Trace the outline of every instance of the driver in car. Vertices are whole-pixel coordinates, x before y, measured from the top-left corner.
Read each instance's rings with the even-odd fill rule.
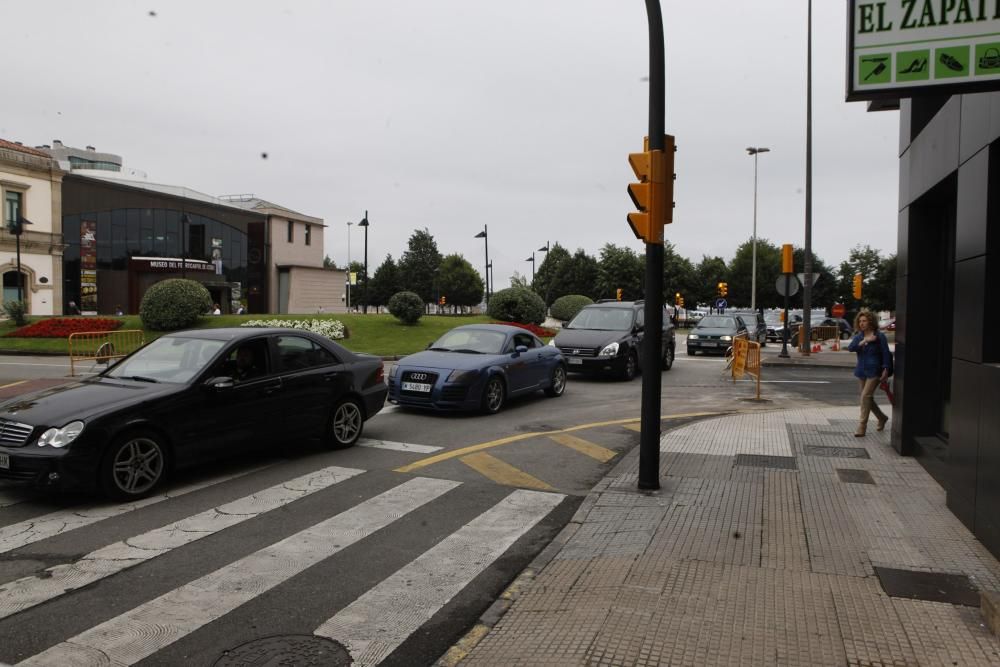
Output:
[[[248,345],[238,348],[236,355],[236,362],[235,379],[241,381],[250,379],[258,376],[262,373],[256,364],[255,357],[252,350]]]

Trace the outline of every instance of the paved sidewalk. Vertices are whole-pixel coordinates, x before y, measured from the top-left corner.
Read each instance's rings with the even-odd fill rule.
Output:
[[[914,459],[899,457],[889,446],[888,431],[854,439],[857,407],[741,414],[699,422],[664,434],[661,443],[661,491],[650,495],[636,491],[638,448],[632,451],[590,494],[570,524],[484,618],[484,623],[466,637],[474,646],[461,665],[1000,665],[1000,642],[982,623],[976,590],[1000,590],[1000,565],[947,509],[943,491]],[[453,664],[465,651],[455,649],[441,664]]]

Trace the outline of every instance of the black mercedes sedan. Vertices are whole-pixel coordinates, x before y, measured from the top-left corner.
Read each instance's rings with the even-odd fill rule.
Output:
[[[387,391],[380,358],[354,353],[324,337],[297,329],[224,328],[176,332],[156,339],[95,377],[0,402],[0,479],[14,479],[45,486],[98,490],[115,499],[135,499],[151,493],[173,470],[212,459],[239,456],[251,446],[276,446],[283,442],[318,437],[333,448],[350,447],[360,438],[364,422],[382,409]]]

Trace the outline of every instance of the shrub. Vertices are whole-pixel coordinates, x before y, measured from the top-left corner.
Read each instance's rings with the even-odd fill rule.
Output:
[[[196,323],[200,317],[208,311],[212,305],[211,296],[206,288],[195,280],[179,279],[168,279],[154,284],[146,291],[140,305],[139,314],[144,326],[149,329],[159,331],[170,331],[188,327]]]
[[[417,323],[424,311],[424,304],[422,300],[416,293],[408,291],[402,291],[393,295],[388,302],[388,308],[389,312],[403,323],[409,325]]]
[[[76,317],[72,318],[54,317],[36,321],[29,325],[15,330],[6,334],[6,337],[31,338],[67,338],[71,333],[111,331],[117,329],[122,325],[122,321],[117,319],[92,317]]]
[[[248,320],[239,326],[244,327],[272,328],[270,327],[303,329],[326,337],[335,340],[347,338],[347,329],[341,321],[329,318],[323,319],[294,320],[269,319],[265,320]]]
[[[14,321],[15,326],[22,327],[26,324],[26,304],[22,301],[11,300],[3,303],[3,309],[10,319]]]
[[[530,289],[518,287],[512,287],[497,292],[491,296],[488,309],[488,315],[497,320],[525,323],[540,324],[545,320],[546,308],[543,299]]]
[[[552,317],[565,322],[570,320],[586,305],[594,303],[592,299],[584,295],[570,294],[561,297],[555,300],[551,307],[551,313]]]

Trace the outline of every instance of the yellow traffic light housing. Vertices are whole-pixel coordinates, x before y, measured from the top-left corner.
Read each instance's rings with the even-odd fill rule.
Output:
[[[862,274],[858,273],[854,275],[853,282],[853,297],[859,300],[862,298],[862,294],[863,278]]]
[[[616,300],[618,301],[622,301],[623,293],[623,289],[621,288],[617,288],[616,291]]]
[[[672,222],[675,142],[673,136],[665,135],[665,150],[646,150],[641,153],[633,153],[628,155],[629,163],[640,182],[628,184],[628,193],[639,212],[628,213],[627,220],[634,234],[649,244],[663,244],[663,226]]]

